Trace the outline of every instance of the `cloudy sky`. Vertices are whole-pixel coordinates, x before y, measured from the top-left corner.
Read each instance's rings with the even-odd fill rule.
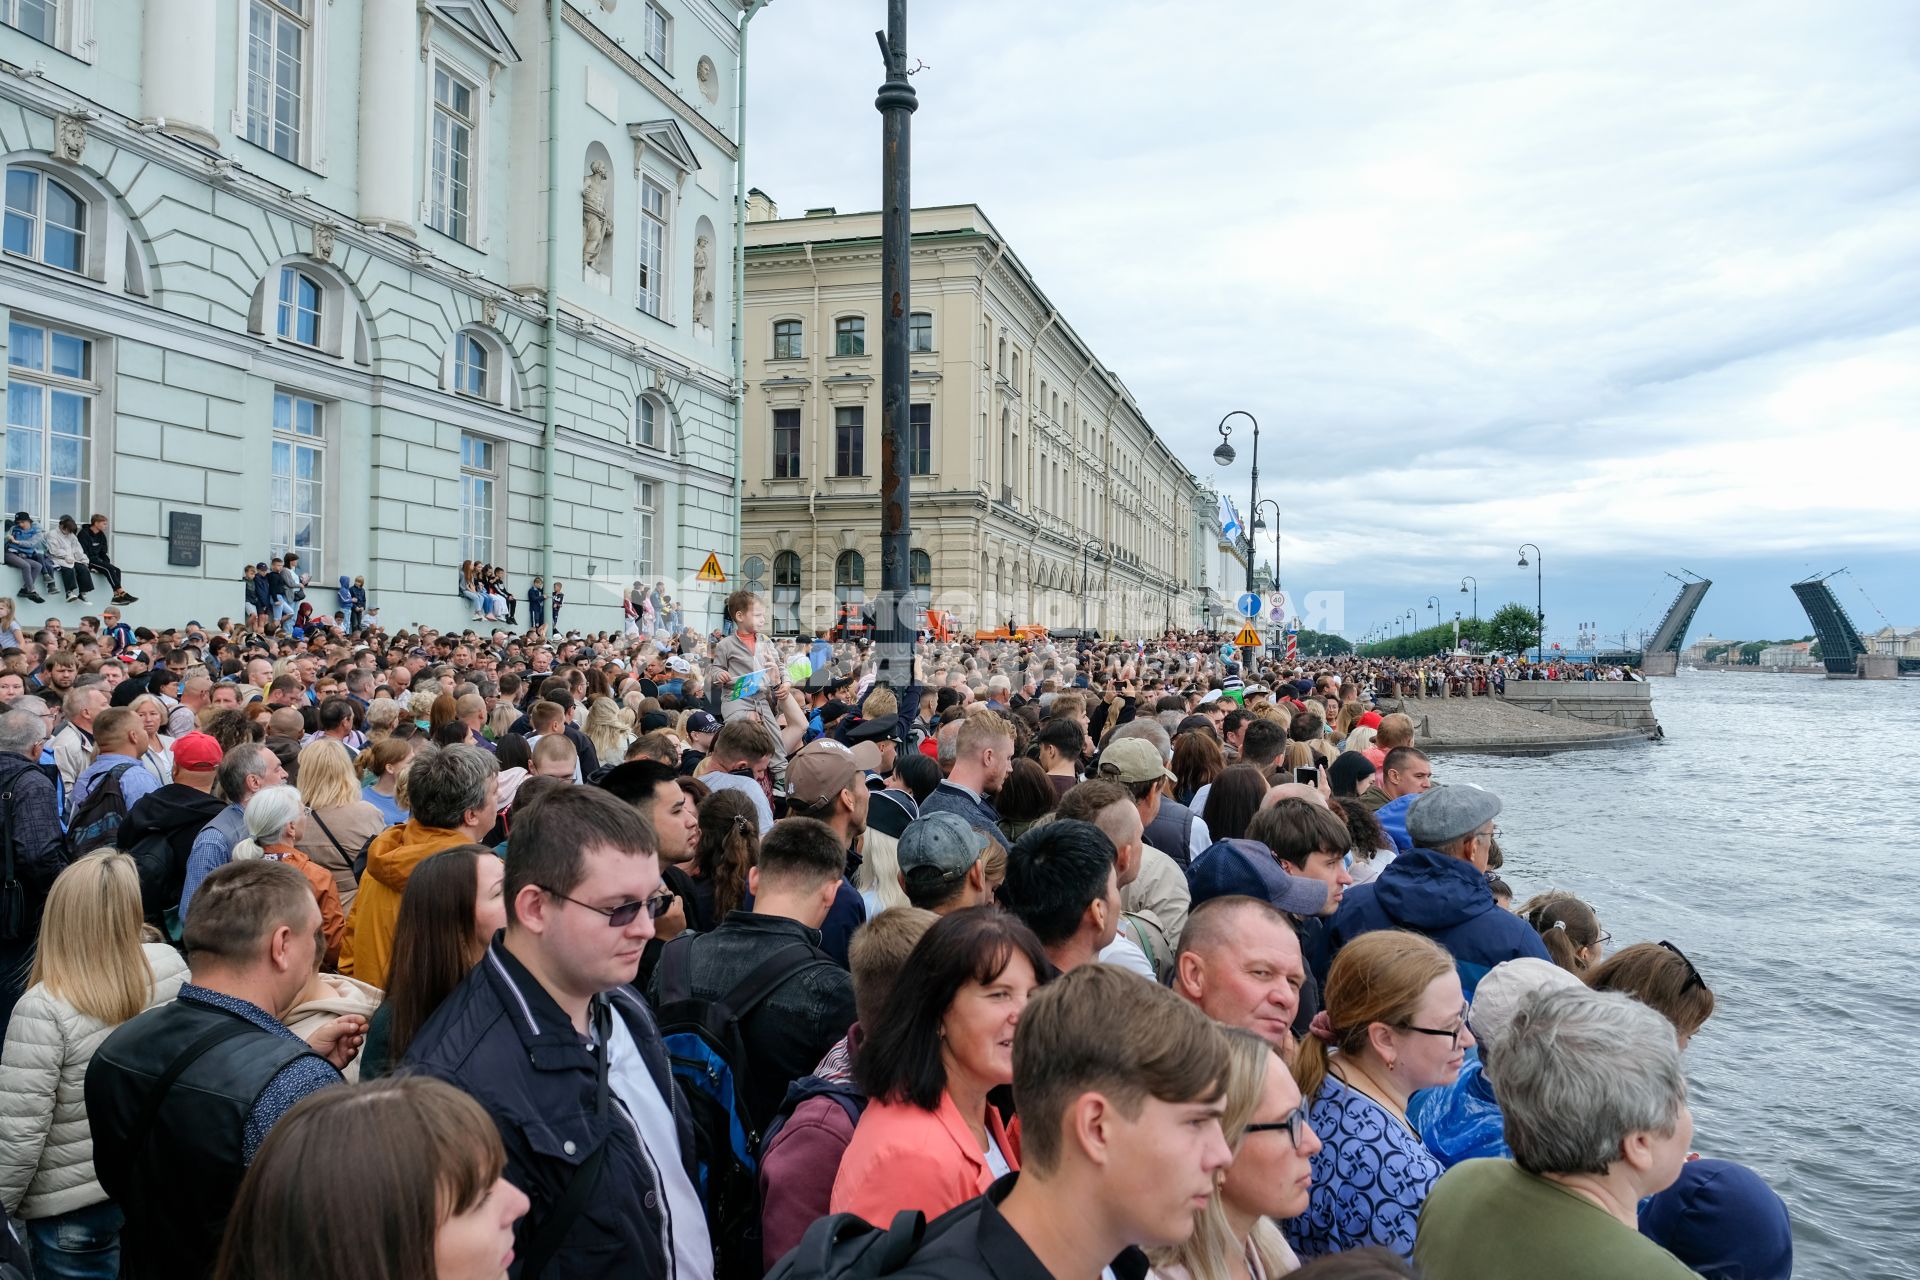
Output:
[[[1797,636],[1809,630],[1785,585],[1810,571],[1852,566],[1839,594],[1862,628],[1920,620],[1920,12],[1909,1],[1400,3],[1195,0],[916,0],[909,43],[921,107],[913,122],[915,204],[977,202],[1177,453],[1207,460],[1223,413],[1244,407],[1262,421],[1262,493],[1283,503],[1282,576],[1294,591],[1345,591],[1349,635],[1437,598],[1450,616],[1463,573],[1478,577],[1481,612],[1534,594],[1534,574],[1514,563],[1523,540],[1544,548],[1549,640],[1590,619],[1614,634],[1655,624],[1681,566],[1716,579],[1693,634]],[[881,0],[776,0],[752,23],[748,176],[787,210],[878,207]],[[1243,419],[1235,467],[1199,475],[1247,499]]]

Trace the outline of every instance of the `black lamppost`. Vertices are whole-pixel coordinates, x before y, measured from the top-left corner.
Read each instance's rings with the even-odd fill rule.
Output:
[[[910,684],[916,630],[904,602],[913,599],[911,578],[910,387],[909,325],[910,307],[910,119],[918,103],[906,59],[907,0],[888,0],[888,31],[876,34],[886,64],[886,78],[874,102],[883,119],[882,284],[882,398],[881,501],[882,590],[877,647],[877,682],[905,689]]]
[[[1261,511],[1270,507],[1273,513],[1271,527],[1275,541],[1273,568],[1274,588],[1279,591],[1281,584],[1279,564],[1281,560],[1280,549],[1280,513],[1277,501],[1272,499],[1260,499],[1255,502],[1251,514],[1251,531],[1256,532],[1270,528]]]
[[[1258,502],[1258,468],[1257,464],[1259,431],[1257,419],[1248,411],[1236,410],[1225,414],[1216,428],[1222,440],[1213,452],[1214,461],[1222,467],[1231,466],[1237,455],[1230,443],[1231,428],[1228,421],[1236,416],[1246,416],[1252,425],[1252,445],[1250,461],[1250,485],[1249,520],[1255,519],[1254,511]],[[1251,527],[1247,531],[1246,592],[1251,595],[1255,590],[1255,560],[1253,531]],[[1252,647],[1248,646],[1244,653],[1244,661],[1250,665],[1252,657]]]
[[[1439,602],[1437,596],[1431,594],[1428,598],[1428,607],[1435,612],[1436,620],[1436,626],[1438,622],[1438,614]]]
[[[1082,604],[1081,631],[1085,631],[1087,627],[1087,603],[1089,592],[1087,558],[1090,552],[1104,552],[1105,548],[1104,543],[1097,539],[1086,539],[1082,547],[1082,579],[1081,596]]]
[[[1533,562],[1536,569],[1536,663],[1543,661],[1544,639],[1543,585],[1543,556],[1538,546],[1529,542],[1520,545],[1518,567],[1528,567],[1529,561],[1526,553],[1530,547],[1533,552]]]
[[[1463,594],[1469,591],[1468,583],[1472,582],[1473,614],[1473,619],[1478,622],[1477,601],[1477,579],[1470,575],[1462,577],[1460,590]]]

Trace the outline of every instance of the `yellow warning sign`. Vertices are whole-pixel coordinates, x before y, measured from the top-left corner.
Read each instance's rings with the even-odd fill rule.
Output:
[[[1250,626],[1243,626],[1237,635],[1235,641],[1236,645],[1244,648],[1260,646],[1262,642],[1258,633]]]
[[[710,552],[697,576],[697,580],[702,582],[723,583],[727,580],[715,553]]]

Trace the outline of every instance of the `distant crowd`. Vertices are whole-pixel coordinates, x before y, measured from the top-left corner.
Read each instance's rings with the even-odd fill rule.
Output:
[[[1612,939],[1597,906],[1543,884],[1514,902],[1525,856],[1501,843],[1499,794],[1457,782],[1418,745],[1405,698],[1496,693],[1503,678],[1613,678],[1575,665],[1255,657],[1179,632],[1144,642],[1033,639],[923,644],[904,688],[879,685],[863,642],[768,635],[764,601],[736,591],[709,635],[637,582],[619,633],[561,631],[562,588],[510,602],[485,565],[462,569],[470,626],[388,628],[344,579],[338,619],[303,619],[283,560],[260,608],[215,624],[131,625],[122,606],[28,631],[0,598],[0,1203],[9,1215],[0,1260],[26,1274],[275,1280],[975,1276],[1198,1280],[1359,1277],[1769,1280],[1792,1272],[1786,1209],[1756,1173],[1694,1134],[1682,1054],[1715,1010],[1715,991],[1678,942]]]

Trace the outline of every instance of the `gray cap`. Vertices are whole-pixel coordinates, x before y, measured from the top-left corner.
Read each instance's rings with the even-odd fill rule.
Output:
[[[1470,784],[1456,784],[1448,786],[1436,786],[1416,799],[1407,809],[1406,824],[1408,835],[1416,846],[1432,848],[1471,833],[1501,813],[1502,803],[1495,794]]]
[[[935,812],[921,817],[907,824],[898,840],[897,859],[903,879],[909,882],[954,884],[964,877],[989,847],[989,838],[952,812]]]

